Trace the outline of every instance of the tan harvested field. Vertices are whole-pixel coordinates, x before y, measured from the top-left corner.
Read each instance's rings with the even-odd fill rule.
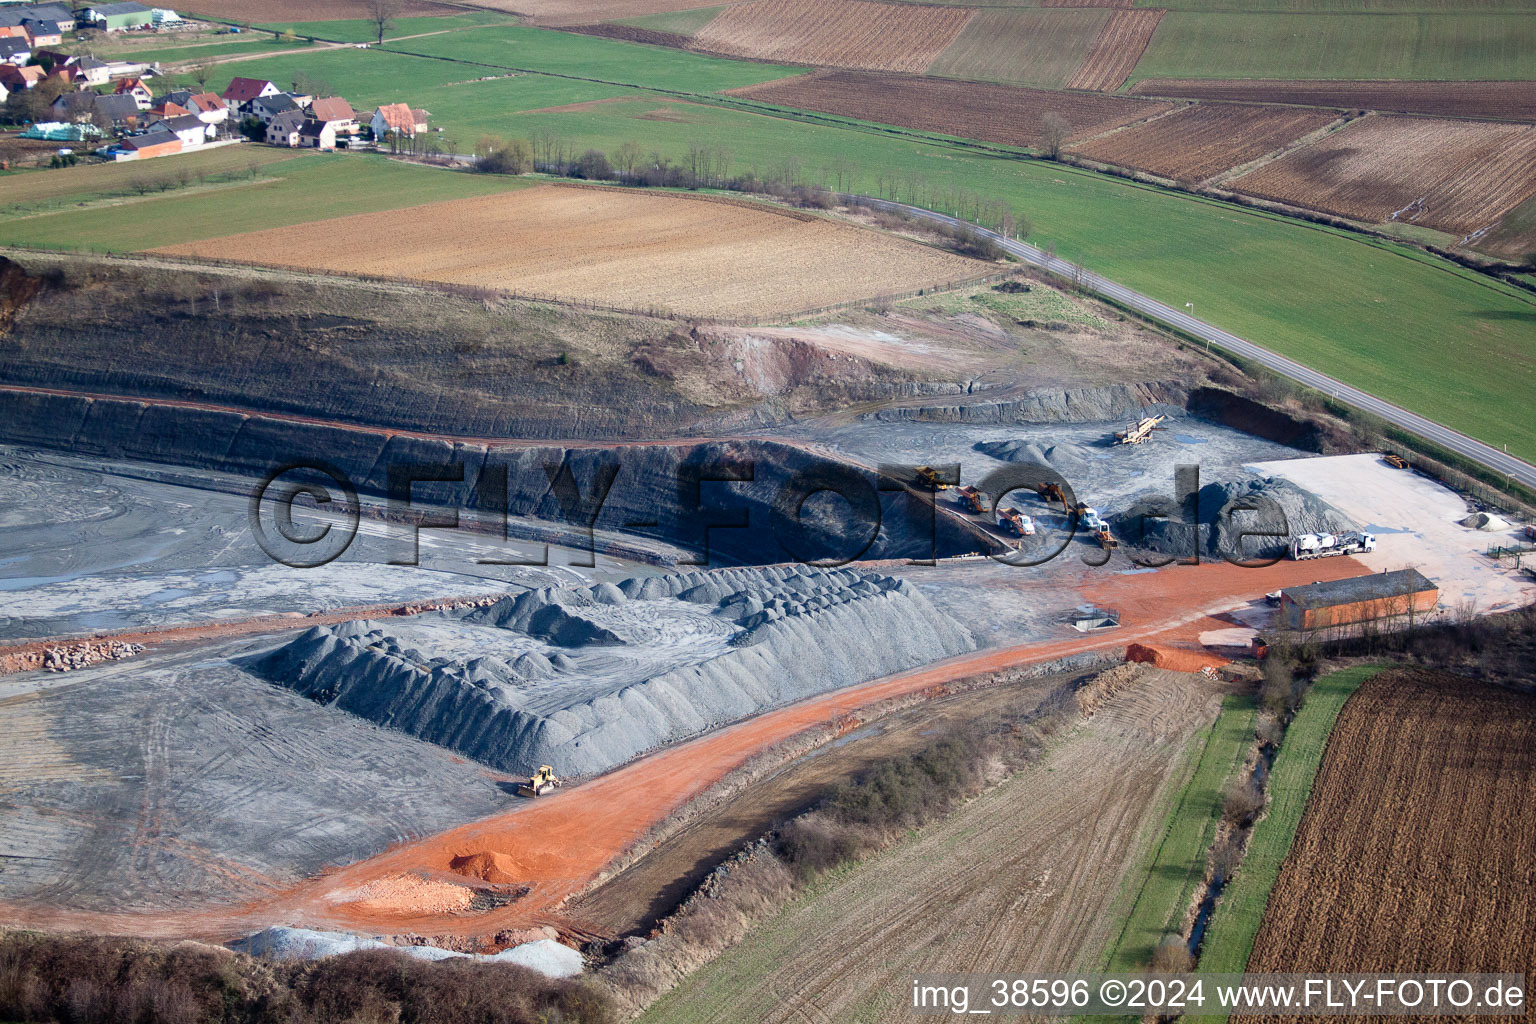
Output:
[[[1197,182],[1270,153],[1338,119],[1336,112],[1229,104],[1200,104],[1097,138],[1074,150],[1082,156],[1187,182]]]
[[[1404,669],[1387,671],[1366,682],[1346,704],[1334,728],[1303,819],[1271,895],[1247,970],[1251,972],[1536,973],[1536,800],[1536,697],[1441,673]]]
[[[754,0],[724,10],[693,36],[692,48],[725,55],[789,63],[873,70],[923,72],[956,37],[973,14],[969,9],[880,3],[863,0]]]
[[[723,0],[473,0],[468,6],[528,16],[534,24],[559,27],[591,24],[617,19],[719,6]]]
[[[1183,782],[1188,747],[1198,729],[1216,718],[1220,695],[1198,676],[1152,669],[1059,743],[1045,759],[898,845],[820,883],[776,916],[755,926],[741,943],[687,979],[648,1011],[647,1022],[921,1020],[905,1008],[914,974],[933,972],[1061,973],[1093,968],[1102,949],[1120,922],[1110,910],[1143,850],[1144,831],[1165,795]]]
[[[1116,9],[1128,9],[1134,6],[1136,0],[1041,0],[1041,7],[1111,8]]]
[[[1110,19],[1111,11],[1087,9],[989,9],[978,11],[960,34],[928,68],[929,74],[1057,89],[1063,88],[1090,52],[1096,39]]]
[[[1144,79],[1129,90],[1136,95],[1257,103],[1276,103],[1397,112],[1434,114],[1449,117],[1488,117],[1536,122],[1536,82],[1491,82],[1328,81]]]
[[[782,105],[1026,148],[1039,144],[1043,116],[1052,111],[1065,117],[1076,137],[1084,137],[1167,111],[1169,104],[1118,97],[1078,94],[936,79],[849,72],[829,72],[777,81],[735,90],[734,94]]]
[[[1113,91],[1120,88],[1135,68],[1165,13],[1163,9],[1140,9],[1136,10],[1118,10],[1113,13],[1095,41],[1088,55],[1067,83],[1068,88],[1102,91]]]
[[[444,202],[378,214],[362,214],[166,247],[164,253],[334,272],[397,277],[501,289],[527,296],[702,317],[766,318],[846,301],[957,282],[988,272],[990,265],[845,224],[740,201],[568,186],[542,186],[490,196]]]
[[[711,808],[598,887],[568,904],[564,912],[582,928],[600,934],[619,935],[646,931],[700,884],[712,868],[746,843],[815,803],[829,788],[929,744],[936,730],[1018,716],[1021,710],[1034,707],[1052,691],[1070,681],[1070,676],[1044,676],[996,685],[924,701],[866,724],[851,722],[856,731],[750,783],[721,804]]]
[[[1229,186],[1242,192],[1372,222],[1397,220],[1466,236],[1495,224],[1502,215],[1536,193],[1536,127],[1389,115],[1369,115],[1339,131],[1231,181]]]
[[[194,14],[246,23],[258,24],[288,21],[299,22],[369,18],[372,7],[371,0],[195,0],[190,7],[181,9],[183,14]],[[402,0],[394,16],[449,16],[464,13],[463,7],[424,0]]]

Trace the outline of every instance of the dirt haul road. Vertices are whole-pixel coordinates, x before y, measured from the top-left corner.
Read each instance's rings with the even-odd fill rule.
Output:
[[[1199,652],[1200,633],[1233,625],[1233,620],[1211,617],[1247,605],[1270,589],[1361,574],[1365,567],[1349,557],[1247,570],[1223,562],[1126,575],[1110,570],[1096,571],[1082,589],[1085,599],[1122,610],[1125,627],[1111,633],[980,651],[783,708],[655,753],[576,788],[569,788],[495,816],[424,839],[411,840],[380,855],[328,873],[264,899],[237,906],[189,907],[185,912],[98,914],[61,911],[45,904],[0,904],[0,924],[160,936],[196,935],[223,940],[275,924],[478,939],[506,931],[570,923],[560,909],[646,833],[749,758],[802,731],[835,722],[872,704],[972,676],[1138,642],[1150,643],[1182,665],[1221,660]],[[455,862],[473,858],[493,864],[530,890],[521,899],[480,912],[444,913],[430,907],[413,908],[408,900],[363,899],[368,886],[417,876],[478,885],[482,880],[455,873]]]
[[[1106,941],[1116,918],[1109,911],[1140,853],[1139,838],[1163,795],[1179,785],[1188,761],[1182,756],[1200,727],[1214,719],[1221,701],[1216,686],[1197,675],[1149,670],[1061,742],[1047,758],[889,850],[825,882],[749,933],[744,942],[692,976],[652,1009],[648,1021],[910,1020],[911,979],[915,974],[953,972],[1062,972],[1084,968]]]

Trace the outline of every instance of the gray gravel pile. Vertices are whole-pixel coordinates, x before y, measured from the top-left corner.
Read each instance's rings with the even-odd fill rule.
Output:
[[[1226,553],[1245,558],[1276,557],[1284,554],[1292,537],[1309,533],[1344,533],[1361,527],[1329,503],[1289,481],[1274,477],[1252,477],[1242,480],[1207,484],[1198,491],[1198,545],[1202,556],[1221,557]],[[1126,512],[1110,517],[1112,528],[1123,546],[1162,554],[1185,555],[1190,553],[1190,529],[1171,520],[1141,519],[1141,508],[1152,509],[1154,500],[1149,495],[1148,504],[1139,508],[1136,502]],[[1172,500],[1165,497],[1159,500],[1170,505]],[[1250,505],[1255,511],[1238,511]],[[1222,512],[1231,507],[1231,515]]]
[[[1038,443],[1021,440],[980,441],[973,446],[974,450],[999,461],[1047,466],[1070,478],[1081,476],[1089,464],[1090,455],[1078,444],[1066,443]]]
[[[450,654],[434,650],[405,624],[369,621],[314,628],[254,663],[261,675],[304,696],[440,745],[497,768],[520,773],[547,763],[566,776],[599,773],[645,751],[802,698],[912,668],[976,648],[972,634],[906,582],[874,573],[798,566],[732,569],[628,579],[616,585],[531,591],[481,609],[417,617],[456,630]],[[644,674],[624,676],[615,666],[638,664],[644,658]]]

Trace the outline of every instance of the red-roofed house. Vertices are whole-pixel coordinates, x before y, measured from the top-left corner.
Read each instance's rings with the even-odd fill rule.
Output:
[[[371,126],[376,139],[382,139],[391,132],[401,136],[410,137],[428,130],[426,111],[414,110],[404,103],[383,105],[376,109],[371,120]]]
[[[314,100],[311,106],[311,115],[313,119],[331,127],[334,134],[355,134],[359,129],[355,111],[345,99],[338,97],[327,97]]]
[[[114,89],[115,94],[132,96],[140,110],[149,110],[153,103],[153,94],[141,79],[136,77],[122,79],[117,82]]]
[[[263,80],[235,77],[221,95],[227,104],[238,109],[243,109],[256,99],[274,95],[282,91],[273,82]]]
[[[209,124],[218,124],[227,121],[229,114],[229,107],[216,93],[206,92],[193,95],[188,102],[191,109],[200,119]]]
[[[189,109],[171,101],[166,101],[150,108],[149,112],[163,118],[178,117],[192,113]]]
[[[18,67],[11,64],[0,62],[0,84],[7,92],[14,92],[35,87],[45,76],[43,69],[38,66],[26,66]]]

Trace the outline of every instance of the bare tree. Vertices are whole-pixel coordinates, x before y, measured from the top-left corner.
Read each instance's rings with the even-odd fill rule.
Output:
[[[207,62],[199,62],[189,68],[187,74],[199,86],[199,92],[206,92],[207,83],[212,73],[212,67]]]
[[[393,20],[398,14],[400,10],[400,0],[369,0],[369,22],[375,27],[377,43],[382,44],[385,33],[393,27]]]
[[[613,163],[619,170],[626,180],[633,177],[642,160],[642,150],[638,142],[628,141],[619,146],[613,155]]]
[[[1040,149],[1048,159],[1059,160],[1064,145],[1071,132],[1071,126],[1064,116],[1054,111],[1049,111],[1043,115],[1041,122]]]

